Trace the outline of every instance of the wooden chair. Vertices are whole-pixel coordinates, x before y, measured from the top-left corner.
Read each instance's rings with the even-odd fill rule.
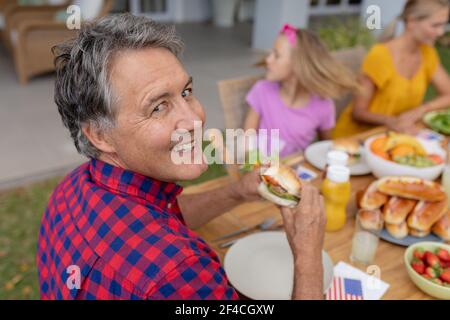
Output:
[[[65,22],[55,20],[55,16],[61,9],[66,10],[68,2],[63,6],[47,6],[25,7],[16,6],[10,9],[6,14],[6,28],[4,32],[9,38],[13,33],[15,39],[8,38],[6,41],[12,52],[16,70],[20,84],[26,84],[31,77],[54,70],[53,55],[50,49],[55,45],[76,36],[77,30],[72,30],[68,29]],[[103,0],[102,8],[96,18],[101,17],[109,13],[113,5],[113,0]]]
[[[232,129],[243,128],[246,114],[248,110],[248,106],[245,100],[245,97],[255,82],[264,77],[262,76],[256,76],[244,77],[219,81],[218,86],[219,94],[224,112],[225,128]],[[365,47],[357,47],[334,52],[333,51],[333,56],[348,67],[356,74],[359,72],[363,60],[366,53]],[[335,101],[338,116],[351,100],[351,94],[349,94]],[[229,175],[233,178],[239,178],[238,167],[235,165],[227,165],[226,169]],[[218,150],[225,154],[226,150]]]

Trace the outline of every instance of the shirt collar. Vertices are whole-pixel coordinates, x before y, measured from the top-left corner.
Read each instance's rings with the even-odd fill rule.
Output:
[[[165,182],[145,176],[141,174],[137,173],[117,167],[103,161],[96,159],[92,159],[89,166],[89,170],[93,181],[104,186],[114,192],[138,197],[154,204],[161,208],[165,208],[167,205],[175,202],[178,195],[182,192],[183,188],[175,183],[171,182]]]

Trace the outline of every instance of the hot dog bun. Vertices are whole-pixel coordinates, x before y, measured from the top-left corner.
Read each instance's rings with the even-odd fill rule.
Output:
[[[378,191],[378,181],[374,181],[376,182],[371,183],[366,190],[359,201],[359,207],[368,210],[373,210],[381,208],[388,200],[389,197],[385,194],[382,193]]]
[[[371,230],[380,230],[382,229],[384,224],[383,219],[382,212],[378,209],[374,210],[370,210],[363,209],[359,210],[358,214],[361,224],[364,229]]]
[[[423,231],[411,228],[410,227],[409,233],[410,235],[415,237],[422,238],[428,236],[430,234],[430,230],[427,230]]]
[[[432,230],[434,234],[435,234],[445,241],[449,242],[450,240],[450,211],[446,211],[448,212],[433,226]]]
[[[395,197],[391,197],[383,209],[383,213],[384,221],[389,224],[399,224],[405,221],[409,213],[411,213],[418,202],[415,200],[407,199],[393,196]]]
[[[437,202],[446,199],[446,195],[439,184],[434,182],[412,177],[386,177],[378,180],[378,190],[388,195],[393,196],[422,201]]]
[[[433,225],[439,220],[447,213],[448,209],[447,205],[447,201],[445,198],[443,201],[435,202],[430,202],[420,201],[416,206],[413,211],[409,216],[407,220],[408,225],[411,229],[415,229],[419,231],[429,231]]]
[[[409,232],[406,222],[403,222],[399,224],[385,224],[386,229],[390,235],[397,239],[402,239],[408,236],[408,232]]]

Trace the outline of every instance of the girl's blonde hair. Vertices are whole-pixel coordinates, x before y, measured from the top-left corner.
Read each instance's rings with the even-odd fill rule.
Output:
[[[395,36],[397,28],[399,22],[402,21],[406,23],[408,19],[414,19],[421,20],[425,19],[429,17],[438,11],[449,7],[449,0],[408,0],[404,7],[403,12],[391,22],[386,26],[384,31],[379,38],[379,42],[386,42],[392,40]]]
[[[332,57],[325,45],[316,34],[307,30],[297,30],[297,44],[293,51],[294,55],[293,62],[293,69],[298,81],[298,87],[310,93],[316,94],[323,98],[338,98],[349,91],[354,92],[359,91],[360,87],[357,81],[356,75],[339,61]]]

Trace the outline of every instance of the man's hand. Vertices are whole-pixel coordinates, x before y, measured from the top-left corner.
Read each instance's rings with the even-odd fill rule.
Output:
[[[281,212],[283,217],[285,230],[292,250],[295,258],[299,253],[301,254],[306,251],[320,253],[322,249],[326,222],[323,197],[319,193],[318,189],[309,184],[303,183],[300,204],[294,208],[281,207]]]
[[[323,199],[316,188],[308,184],[304,183],[302,187],[301,201],[298,206],[292,209],[283,207],[281,211],[287,236],[294,258],[294,287],[292,295],[292,299],[323,299],[323,277],[322,252],[326,220]]]
[[[260,168],[256,168],[250,172],[243,175],[239,181],[238,181],[232,186],[236,192],[242,199],[244,201],[254,201],[262,199],[257,190],[258,187],[261,182]]]

